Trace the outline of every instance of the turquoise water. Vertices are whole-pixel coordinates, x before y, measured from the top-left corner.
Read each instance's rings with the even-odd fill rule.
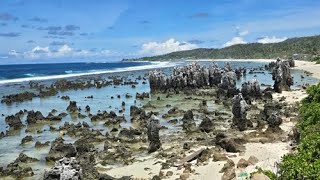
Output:
[[[129,111],[131,105],[141,106],[149,100],[140,101],[135,99],[135,93],[150,92],[149,83],[143,84],[143,80],[137,80],[138,84],[134,89],[130,85],[110,86],[99,89],[93,88],[82,90],[72,90],[63,92],[59,92],[57,96],[45,98],[35,98],[31,101],[27,101],[20,103],[15,103],[11,105],[0,104],[0,114],[6,115],[0,117],[0,131],[4,131],[9,128],[5,122],[5,116],[14,114],[23,109],[30,110],[41,111],[45,117],[52,109],[56,109],[58,114],[65,111],[70,101],[65,101],[57,97],[67,95],[82,108],[82,114],[86,114],[84,111],[86,105],[90,105],[92,114],[96,114],[98,110],[115,111],[119,116],[118,110],[122,108],[122,101],[126,103],[124,114],[127,122],[120,125],[123,127],[131,127]],[[48,167],[45,163],[45,157],[49,151],[50,147],[37,150],[33,147],[36,141],[44,142],[53,140],[60,135],[58,132],[50,132],[48,124],[38,125],[35,127],[29,127],[30,133],[25,133],[26,127],[19,131],[14,132],[7,137],[0,139],[0,166],[5,166],[9,163],[14,161],[20,152],[24,152],[28,155],[40,159],[40,162],[33,165],[33,168],[36,174],[33,178],[42,176],[43,169]],[[103,134],[109,129],[100,122],[91,123],[89,118],[80,119],[67,115],[61,122],[51,123],[55,127],[62,126],[65,122],[74,123],[85,121],[94,129],[103,129]],[[267,85],[273,85],[270,72],[262,71],[262,73],[252,74],[248,74],[237,82],[237,86],[240,87],[241,83],[253,79],[258,79],[260,83]],[[0,96],[13,93],[22,92],[28,89],[25,82],[16,82],[13,84],[2,84],[0,87]],[[308,83],[312,84],[318,81],[314,78],[306,76],[303,71],[297,70],[291,70],[294,80],[294,84],[293,89],[297,88],[303,83]],[[136,70],[138,71],[114,72],[107,74],[92,75],[95,76],[100,76],[107,79],[110,76],[124,76],[134,80],[139,76],[143,76],[149,72],[149,70]],[[267,63],[247,62],[233,62],[229,64],[234,68],[239,67],[253,68],[262,67]],[[24,145],[20,145],[22,138],[29,134],[34,137],[34,141],[29,144]],[[169,131],[176,128],[169,124],[164,120],[161,119],[161,124],[169,127]],[[75,139],[65,136],[66,142],[73,142]],[[171,73],[172,67],[164,68],[165,73]],[[134,97],[127,99],[124,95],[130,93]],[[55,80],[52,79],[41,82],[46,83],[50,83]],[[176,63],[177,66],[185,65],[185,62]],[[38,134],[35,130],[42,129],[43,133]],[[204,65],[208,65],[212,62],[200,62]],[[93,99],[86,99],[85,97],[93,95]],[[158,96],[151,96],[150,100],[154,100]],[[221,107],[215,106],[211,106],[211,110]],[[25,124],[26,114],[21,121]],[[223,66],[224,62],[218,62],[219,66]],[[120,99],[116,98],[118,94],[122,97]],[[79,77],[70,77],[74,79]],[[305,78],[301,78],[302,74]],[[114,95],[114,99],[110,98]]]

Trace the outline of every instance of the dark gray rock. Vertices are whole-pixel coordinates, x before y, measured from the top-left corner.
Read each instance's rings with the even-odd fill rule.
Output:
[[[274,91],[280,93],[284,90],[289,90],[291,85],[293,85],[293,78],[291,75],[290,70],[290,66],[289,62],[280,60],[281,59],[277,59],[275,66],[273,69],[272,74],[272,78],[274,81]]]
[[[244,98],[249,97],[260,98],[262,94],[261,95],[260,84],[256,79],[253,79],[253,80],[246,82],[245,81],[242,85],[241,92]]]
[[[195,123],[192,110],[189,110],[185,112],[182,119],[183,124],[182,125],[183,129],[188,132],[191,132],[196,130],[196,123]]]
[[[278,115],[273,113],[274,114],[271,114],[267,120],[268,123],[270,128],[279,128],[279,126],[280,126],[282,122],[282,118]]]
[[[59,138],[54,141],[53,141],[49,152],[47,158],[46,156],[46,161],[48,162],[52,161],[56,161],[64,157],[75,157],[76,155],[76,150],[74,146],[70,143],[71,144],[64,144],[63,139],[61,138]]]
[[[23,153],[20,153],[18,157],[14,162],[17,163],[30,163],[39,161],[38,159],[30,157]]]
[[[168,76],[161,71],[157,70],[151,71],[149,74],[149,80],[150,84],[151,92],[157,92],[155,91],[166,92],[172,90],[177,91],[182,90],[186,90],[194,88],[198,88],[217,85],[220,83],[222,75],[221,76],[222,70],[214,63],[209,67],[203,67],[196,63],[191,64],[184,67],[175,67],[172,74]]]
[[[34,124],[38,122],[36,121],[44,120],[45,118],[40,111],[36,111],[35,113],[32,109],[32,111],[28,111],[27,119],[27,123],[30,124]]]
[[[19,115],[16,114],[16,115],[7,116],[5,119],[6,123],[12,128],[15,129],[19,129],[24,126],[21,121]]]
[[[207,117],[205,117],[200,124],[199,127],[200,130],[207,133],[211,132],[214,128],[212,121]]]
[[[147,128],[147,132],[149,143],[149,147],[148,152],[151,153],[157,151],[160,147],[161,149],[161,144],[159,135],[160,125],[159,119],[154,115],[153,114],[149,120]]]
[[[22,139],[21,144],[25,144],[29,142],[33,141],[33,137],[29,135],[26,136]]]
[[[70,101],[70,103],[66,110],[72,113],[74,113],[78,111],[78,107],[77,106],[76,101]]]
[[[247,125],[248,121],[246,117],[248,108],[248,106],[241,93],[240,92],[237,96],[236,94],[232,100],[232,105],[233,121],[234,125],[235,125],[240,129],[238,130],[242,131],[247,129]]]
[[[82,174],[82,169],[79,164],[79,162],[74,158],[76,157],[67,158],[65,157],[61,159],[57,161],[56,160],[54,167],[53,167],[49,170],[44,172],[44,180],[79,180],[83,179]]]

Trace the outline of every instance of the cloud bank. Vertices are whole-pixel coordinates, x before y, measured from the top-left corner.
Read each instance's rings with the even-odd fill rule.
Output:
[[[224,44],[223,47],[227,47],[238,44],[246,44],[247,42],[241,37],[233,37],[232,39]]]
[[[144,43],[141,48],[140,53],[142,55],[159,55],[177,51],[189,50],[194,49],[199,47],[197,45],[186,42],[180,42],[175,40],[175,39],[172,38],[164,42],[152,42]]]
[[[278,38],[274,36],[270,37],[266,36],[267,37],[259,38],[257,42],[260,43],[265,44],[272,43],[276,43],[281,42],[287,40],[287,37],[279,38]]]
[[[91,57],[97,58],[102,57],[100,58],[113,56],[118,55],[120,54],[109,50],[103,49],[99,51],[94,51],[77,49],[77,50],[65,44],[64,45],[60,47],[57,49],[52,49],[48,47],[45,47],[37,46],[30,50],[31,51],[21,52],[21,53],[14,50],[9,51],[8,54],[11,57],[22,58],[31,59],[50,58],[48,59],[55,58],[74,58],[72,57],[81,58],[93,58]]]

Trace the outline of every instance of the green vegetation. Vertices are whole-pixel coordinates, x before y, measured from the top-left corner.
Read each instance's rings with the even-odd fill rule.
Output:
[[[254,43],[234,45],[229,47],[219,49],[207,48],[202,48],[185,51],[180,51],[158,56],[148,57],[144,57],[136,59],[125,59],[122,61],[166,61],[170,60],[193,59],[226,59],[230,58],[239,59],[267,59],[280,57],[286,59],[292,58],[298,59],[311,60],[315,56],[320,54],[320,35],[316,36],[293,38],[288,39],[282,42],[269,44]]]
[[[257,171],[250,174],[250,177],[253,177],[254,173],[255,174],[261,173],[264,174],[270,178],[270,180],[276,180],[277,178],[277,177],[272,171],[268,170],[262,170],[260,167]]]
[[[297,148],[297,152],[284,156],[282,161],[280,165],[280,169],[279,173],[280,175],[279,179],[320,179],[320,82],[318,85],[314,85],[307,90],[308,97],[303,100],[300,108],[300,112],[301,118],[296,126],[299,128],[301,135],[301,141]]]
[[[316,56],[315,56],[310,60],[316,62],[316,64],[320,64],[320,56],[318,55]]]

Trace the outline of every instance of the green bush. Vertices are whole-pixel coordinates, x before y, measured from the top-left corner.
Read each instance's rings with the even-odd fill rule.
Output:
[[[316,56],[312,58],[311,61],[313,61],[317,63],[315,64],[320,64],[320,56]]]
[[[289,154],[284,156],[280,165],[279,175],[279,179],[320,179],[320,84],[309,87],[308,91],[307,89],[308,97],[303,100],[300,108],[300,112],[301,118],[297,125],[300,131],[301,135],[301,141],[295,153]]]
[[[277,177],[272,171],[268,170],[264,170],[260,168],[255,172],[251,173],[250,176],[252,178],[254,174],[260,173],[264,174],[270,178],[272,180],[276,180],[277,178]]]

